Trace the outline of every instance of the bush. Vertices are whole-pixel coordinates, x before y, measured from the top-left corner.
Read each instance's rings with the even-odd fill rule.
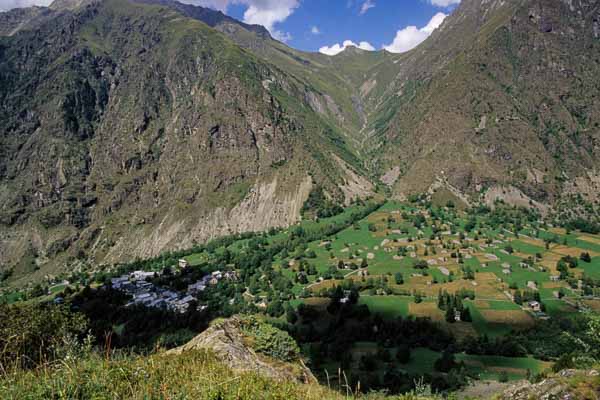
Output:
[[[0,304],[0,364],[4,366],[13,366],[21,368],[34,368],[45,362],[51,362],[61,357],[65,346],[77,347],[78,339],[82,339],[88,327],[86,318],[81,314],[70,312],[67,307],[41,304],[20,304],[8,306]]]
[[[504,383],[508,382],[508,375],[506,371],[502,371],[500,374],[499,378],[499,382]]]
[[[434,369],[439,372],[448,372],[457,366],[455,359],[454,354],[448,351],[445,351],[440,358],[435,361],[434,365]]]
[[[554,372],[558,372],[564,369],[570,369],[575,368],[575,362],[574,364],[573,358],[571,354],[564,354],[553,364],[552,369]]]
[[[396,354],[396,358],[398,362],[402,364],[406,364],[410,361],[411,355],[410,348],[406,345],[402,344],[404,345],[399,346]]]
[[[583,252],[580,256],[580,258],[583,262],[590,263],[591,261],[591,257],[589,253],[587,252]]]
[[[262,322],[255,318],[250,317],[243,321],[243,332],[250,336],[253,341],[253,346],[254,350],[279,360],[284,361],[292,361],[298,359],[300,353],[300,349],[294,340],[288,333],[274,327],[268,323]]]

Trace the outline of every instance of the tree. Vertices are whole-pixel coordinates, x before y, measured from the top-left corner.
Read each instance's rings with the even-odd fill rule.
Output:
[[[410,361],[411,355],[410,347],[405,344],[403,344],[398,347],[397,351],[396,356],[397,361],[402,364],[406,364]]]
[[[434,369],[439,372],[443,372],[447,373],[448,372],[457,366],[454,354],[448,351],[444,351],[439,359],[435,361],[434,365]]]
[[[469,307],[464,307],[462,311],[461,312],[461,320],[465,322],[472,322],[472,319]]]
[[[64,339],[72,339],[76,342],[78,337],[82,337],[88,330],[88,320],[83,314],[71,312],[67,306],[56,306],[47,304],[29,303],[20,303],[13,305],[0,305],[0,346],[3,350],[0,354],[0,365],[7,366],[18,366],[24,368],[33,368],[44,362],[49,362],[58,357],[62,357],[65,352],[73,354],[77,349],[75,343],[66,344]]]
[[[522,297],[521,292],[517,290],[514,294],[514,302],[517,304],[521,305],[523,304],[523,300]]]
[[[298,318],[298,317],[296,313],[292,308],[289,308],[286,313],[286,318],[287,322],[291,324],[295,324],[297,322]]]
[[[317,369],[320,367],[323,361],[323,352],[322,345],[319,343],[311,343],[308,347],[308,355],[311,365],[312,368]]]
[[[284,312],[283,306],[281,302],[282,301],[276,300],[271,302],[270,302],[266,310],[267,314],[273,317],[277,317],[281,316]]]
[[[391,354],[389,350],[385,348],[380,348],[379,350],[378,348],[377,356],[381,361],[386,362],[386,363],[391,362]]]
[[[307,274],[301,273],[297,276],[298,283],[303,284],[308,284],[308,279],[306,275]]]
[[[559,262],[561,261],[565,263],[571,268],[575,268],[578,266],[578,262],[577,258],[570,256],[567,255],[567,256],[562,257],[560,261]]]
[[[372,371],[376,369],[377,367],[377,359],[372,355],[366,354],[368,355],[363,355],[360,360],[359,368],[364,371]]]
[[[40,297],[46,295],[47,291],[47,289],[43,287],[40,283],[37,283],[33,288],[30,293],[30,297],[33,298]]]
[[[499,382],[503,383],[508,382],[508,375],[506,371],[502,371],[499,376]]]
[[[449,306],[446,308],[445,317],[446,322],[451,323],[452,323],[456,322],[455,315],[455,309],[452,307]]]
[[[419,292],[415,292],[414,295],[414,302],[417,304],[421,303],[423,301],[422,296]]]
[[[581,252],[580,258],[583,262],[590,263],[592,260],[590,254],[587,252],[583,252],[582,254]]]
[[[404,283],[403,276],[401,272],[398,272],[394,274],[395,282],[398,285],[400,285]]]

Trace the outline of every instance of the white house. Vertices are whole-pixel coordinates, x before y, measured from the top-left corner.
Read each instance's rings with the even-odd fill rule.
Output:
[[[541,306],[539,302],[535,301],[530,301],[528,304],[531,309],[536,312],[540,312],[541,310]]]
[[[130,274],[131,279],[136,280],[144,280],[147,278],[153,278],[155,274],[155,272],[137,271],[135,271]]]

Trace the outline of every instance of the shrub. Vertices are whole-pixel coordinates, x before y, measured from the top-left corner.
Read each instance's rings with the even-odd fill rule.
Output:
[[[404,344],[400,346],[399,345],[396,355],[396,360],[402,364],[406,364],[410,361],[411,355],[410,349],[407,345]]]
[[[42,304],[20,304],[16,305],[0,305],[0,364],[4,366],[12,366],[22,368],[33,368],[45,362],[50,362],[62,356],[65,346],[77,347],[78,339],[82,339],[87,329],[87,321],[83,315],[70,312],[67,307]]]
[[[499,382],[504,383],[508,382],[508,375],[506,371],[502,371],[500,374],[499,378]]]
[[[243,330],[253,341],[252,346],[254,350],[279,360],[286,361],[292,361],[297,359],[300,353],[300,349],[292,337],[288,333],[276,328],[269,324],[261,321],[253,317],[248,317],[243,323]]]
[[[434,365],[434,369],[439,372],[448,372],[457,366],[455,359],[454,354],[448,351],[445,351],[440,358],[435,361]]]

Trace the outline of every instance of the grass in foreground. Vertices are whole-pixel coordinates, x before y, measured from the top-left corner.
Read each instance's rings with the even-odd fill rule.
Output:
[[[340,400],[348,397],[317,384],[302,384],[291,382],[272,380],[254,373],[236,374],[217,360],[211,355],[204,352],[191,352],[180,355],[167,355],[161,354],[144,357],[123,357],[107,360],[96,354],[91,355],[75,361],[67,361],[35,371],[20,371],[0,376],[0,398],[7,400],[18,399],[39,400],[54,399],[181,399],[269,399]],[[397,397],[386,397],[378,395],[361,396],[362,398],[375,400],[379,399],[416,400],[427,398],[414,395],[408,395]]]

